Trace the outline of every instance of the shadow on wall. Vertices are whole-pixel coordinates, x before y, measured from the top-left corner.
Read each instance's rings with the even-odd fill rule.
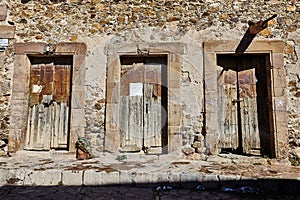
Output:
[[[79,186],[64,186],[60,183],[56,186],[23,186],[9,185],[0,187],[0,196],[2,200],[13,199],[115,199],[126,199],[124,200],[133,199],[224,199],[254,199],[300,199],[300,189],[299,191],[300,180],[276,179],[260,179],[256,180],[225,181],[219,182],[180,182],[164,183],[134,184],[111,185]]]

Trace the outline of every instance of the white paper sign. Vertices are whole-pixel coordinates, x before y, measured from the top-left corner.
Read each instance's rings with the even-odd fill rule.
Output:
[[[130,96],[142,96],[143,94],[143,84],[141,83],[130,83],[129,87],[130,85],[129,92]]]
[[[42,86],[38,85],[33,85],[33,91],[31,92],[36,93],[40,93],[42,89]]]
[[[0,39],[0,51],[3,51],[7,49],[8,45],[8,39]]]

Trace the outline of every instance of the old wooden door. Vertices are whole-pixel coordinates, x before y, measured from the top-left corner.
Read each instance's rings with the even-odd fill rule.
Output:
[[[161,149],[162,143],[162,128],[166,119],[166,113],[161,104],[161,97],[162,99],[161,90],[162,86],[161,75],[162,65],[147,65],[140,63],[141,64],[126,65],[122,65],[121,72],[120,119],[120,135],[121,141],[120,145],[122,150],[127,151],[140,151],[143,146],[148,148],[151,152],[151,149]]]
[[[26,145],[25,149],[41,150],[58,149],[66,149],[68,144],[69,124],[69,117],[70,91],[71,65],[42,64],[31,65],[30,92],[28,119],[26,141]]]
[[[224,70],[223,68],[219,68],[218,73],[218,100],[220,119],[219,123],[220,127],[220,140],[219,147],[225,149],[242,149],[243,153],[253,153],[260,149],[260,144],[258,120],[257,105],[256,83],[255,68],[243,70],[238,72],[230,69]],[[239,145],[239,139],[242,140]]]

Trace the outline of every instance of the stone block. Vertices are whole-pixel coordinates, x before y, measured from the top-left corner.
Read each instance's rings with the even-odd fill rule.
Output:
[[[119,104],[113,103],[107,103],[106,108],[106,128],[112,130],[116,130],[118,129],[119,121]]]
[[[117,152],[119,148],[120,139],[119,132],[120,131],[110,129],[106,129],[106,131],[104,143],[104,147],[105,151],[113,152]]]
[[[118,184],[120,183],[119,174],[119,172],[117,171],[108,172],[104,171],[100,171],[100,172],[92,170],[87,170],[84,172],[83,185],[103,185]]]
[[[179,81],[180,82],[181,71],[174,70],[174,69],[170,67],[169,74],[169,81]]]
[[[70,120],[71,125],[76,127],[77,126],[85,126],[86,124],[84,117],[85,115],[85,110],[83,109],[71,109],[71,122]]]
[[[20,145],[21,141],[20,138],[22,135],[22,130],[20,129],[10,129],[9,133],[8,144],[8,151],[11,152],[15,152],[19,150],[20,149]]]
[[[47,44],[45,43],[38,43],[30,42],[28,43],[16,43],[15,46],[15,53],[18,54],[36,53],[41,53],[41,54],[45,52],[46,50]]]
[[[219,152],[218,141],[219,143],[218,138],[218,137],[217,133],[219,132],[215,131],[207,130],[206,137],[207,150],[211,153],[214,154],[218,154]]]
[[[13,92],[23,92],[24,94],[29,92],[29,88],[28,84],[24,84],[25,83],[24,82],[20,81],[14,81],[13,84],[12,88]],[[27,75],[16,75],[14,76],[15,80],[19,80],[17,79],[20,78],[20,80],[26,80],[26,82],[25,82],[26,83],[28,79],[26,79]]]
[[[108,64],[107,71],[107,83],[121,82],[120,81],[120,68],[121,68],[119,59],[117,60],[113,60],[112,62]]]
[[[169,62],[169,73],[174,72],[175,74],[175,72],[180,74],[181,72],[181,63],[179,62],[179,58],[177,62]]]
[[[278,97],[285,96],[287,91],[286,90],[286,74],[284,69],[282,68],[274,68],[272,71],[272,78],[274,86],[274,89],[273,96]]]
[[[181,183],[188,182],[198,182],[198,178],[201,176],[197,173],[189,172],[184,172],[180,174],[180,181]]]
[[[7,6],[5,5],[0,5],[0,21],[2,21],[6,20],[7,14]]]
[[[169,61],[173,63],[179,63],[180,64],[181,56],[177,54],[172,54],[174,53],[170,54],[169,55]],[[180,65],[178,66],[179,68],[176,70],[180,70],[181,66],[180,68]]]
[[[0,66],[3,66],[4,65],[4,61],[5,57],[6,56],[4,51],[0,51]]]
[[[230,182],[234,181],[235,182],[240,180],[241,178],[241,176],[237,175],[218,175],[220,180],[222,183],[225,182],[230,181]]]
[[[74,63],[73,67],[77,69],[75,70],[74,68],[73,73],[73,85],[76,85],[77,87],[81,87],[85,85],[85,69],[84,65],[82,66],[78,66]],[[75,58],[76,60],[77,55]]]
[[[271,64],[273,64],[273,68],[278,69],[283,69],[284,67],[284,54],[282,53],[275,53],[271,54],[273,55],[272,59],[273,63]]]
[[[169,151],[171,152],[175,151],[179,149],[181,149],[182,145],[182,134],[180,132],[180,127],[178,126],[169,126],[168,130],[169,134],[168,133],[169,139],[168,138],[169,147]]]
[[[107,102],[112,103],[118,103],[120,98],[120,84],[119,82],[115,82],[113,83],[108,83],[107,86],[107,91],[106,96]]]
[[[251,43],[247,50],[248,52],[259,51],[271,51],[274,53],[282,53],[284,48],[284,42],[280,40],[276,40],[262,41],[256,40]],[[217,52],[234,52],[236,48],[238,45],[239,41],[233,41],[220,40],[216,41],[212,41],[204,42],[204,48],[205,52],[210,53]]]
[[[145,172],[147,173],[136,173],[134,177],[133,178],[133,182],[137,184],[142,184],[157,183],[158,181],[158,175],[160,174],[156,173],[149,173]]]
[[[177,104],[169,104],[168,110],[169,120],[168,122],[169,126],[180,126],[182,119],[182,106]]]
[[[168,101],[169,103],[178,104],[182,103],[181,102],[182,97],[181,96],[181,88],[168,88],[168,94],[169,92]]]
[[[248,48],[247,51],[251,52],[252,51],[272,51],[272,53],[283,53],[284,46],[284,42],[280,40],[270,40],[266,41],[260,40],[256,40],[255,42],[254,40]]]
[[[213,52],[220,51],[227,52],[234,51],[237,46],[239,41],[233,41],[219,40],[217,41],[212,41],[204,42],[204,48],[205,52],[211,53]]]
[[[15,113],[17,114],[13,113],[11,116],[11,118],[13,118],[13,120],[11,120],[10,126],[13,127],[15,128],[13,129],[19,129],[21,130],[26,125],[27,121],[24,117],[23,115],[19,114],[19,112]]]
[[[205,74],[205,91],[217,91],[217,72],[215,71],[207,71]]]
[[[124,184],[133,184],[134,182],[134,177],[136,174],[136,173],[125,171],[120,171],[119,176],[119,183],[123,185]]]
[[[44,171],[33,171],[25,175],[24,184],[25,185],[30,185],[47,186],[56,186],[61,184],[62,177],[61,172],[60,170],[48,170]]]
[[[168,83],[168,88],[172,89],[173,88],[180,88],[180,79],[176,80],[169,80]]]
[[[0,25],[0,38],[2,38],[11,39],[15,37],[15,33],[16,27],[14,26]]]
[[[157,53],[165,53],[170,52],[172,54],[177,54],[181,55],[185,53],[185,44],[176,42],[177,43],[170,42],[166,42],[168,43],[163,43],[163,45],[160,43],[150,43],[149,45],[150,51],[152,54]]]
[[[181,172],[180,174],[180,172],[178,173],[170,172],[168,173],[162,173],[158,174],[158,182],[161,183],[170,183],[168,184],[176,183],[180,183]]]
[[[79,55],[85,55],[87,50],[87,47],[85,43],[77,43],[61,42],[63,43],[58,43],[55,48],[55,52],[60,52],[58,53],[65,52],[71,52],[75,53],[76,57]]]
[[[283,96],[281,97],[273,97],[273,102],[274,102],[273,106],[273,110],[276,112],[286,112],[287,110],[287,97]]]
[[[6,169],[1,169],[0,167],[0,186],[3,186],[7,184],[7,180],[10,178],[8,177],[14,173],[10,173],[10,170]]]
[[[207,112],[206,115],[206,130],[212,132],[219,132],[219,126],[218,126],[220,122],[219,121],[219,113],[217,112]]]
[[[65,185],[69,185],[67,186],[74,185],[82,185],[82,179],[83,171],[62,171],[62,184]]]
[[[204,61],[205,73],[209,72],[213,72],[216,73],[217,71],[216,67],[217,65],[216,54],[214,53],[205,53],[204,57]]]
[[[72,93],[72,97],[71,101],[73,102],[71,102],[72,108],[77,109],[83,108],[85,103],[85,91],[73,91]]]
[[[29,76],[30,72],[30,67],[31,65],[30,60],[29,60],[27,55],[15,55],[14,58],[14,77],[16,73],[17,75],[22,74],[26,75],[25,74]]]

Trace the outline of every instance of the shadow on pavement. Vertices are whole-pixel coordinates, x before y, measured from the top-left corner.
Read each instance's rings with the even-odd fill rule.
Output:
[[[52,186],[28,186],[8,185],[0,187],[0,200],[21,199],[48,199],[58,200],[61,199],[82,199],[86,200],[91,199],[127,200],[134,199],[152,199],[156,200],[177,199],[195,199],[230,200],[241,199],[245,200],[268,199],[289,199],[293,200],[300,199],[300,180],[278,179],[259,179],[255,180],[224,181],[214,182],[177,182],[167,183],[131,184],[82,186],[66,186],[62,185]]]

